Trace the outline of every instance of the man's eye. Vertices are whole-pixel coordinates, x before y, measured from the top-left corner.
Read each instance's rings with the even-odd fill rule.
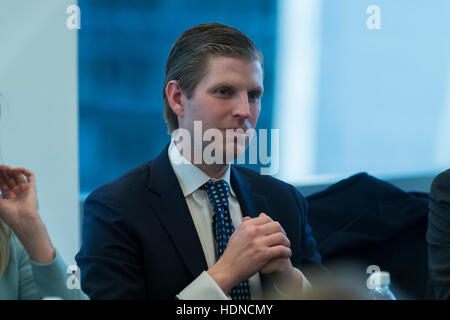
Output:
[[[250,92],[248,95],[249,100],[254,101],[258,100],[259,99],[259,95],[258,93]]]
[[[218,94],[223,95],[229,95],[233,92],[228,88],[220,88],[222,89],[218,89],[217,92]]]

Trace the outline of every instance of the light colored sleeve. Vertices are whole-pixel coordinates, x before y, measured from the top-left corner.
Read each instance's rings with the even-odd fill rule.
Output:
[[[29,258],[28,254],[18,239],[13,235],[11,239],[15,251],[17,255],[18,275],[18,282],[19,280],[18,289],[18,300],[38,300],[42,298],[39,293],[38,289],[34,281]]]
[[[27,252],[17,237],[13,234],[12,241],[18,256],[19,278],[19,300],[39,300],[48,297],[58,297],[65,300],[81,300],[90,299],[84,294],[81,289],[70,289],[67,285],[67,280],[71,274],[66,274],[67,267],[56,249],[55,259],[50,264],[40,264],[30,259]]]
[[[32,271],[34,280],[39,291],[43,298],[46,297],[58,297],[67,300],[85,300],[89,299],[87,295],[83,293],[83,291],[70,283],[73,277],[71,274],[66,273],[67,266],[56,249],[56,255],[54,260],[48,264],[41,264],[31,260],[30,261]]]
[[[199,276],[177,295],[177,298],[181,300],[231,300],[231,298],[222,291],[222,290],[206,271],[203,271]]]

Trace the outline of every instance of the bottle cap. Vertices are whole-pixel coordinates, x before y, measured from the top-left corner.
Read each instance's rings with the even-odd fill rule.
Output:
[[[372,286],[374,288],[379,287],[386,286],[390,285],[390,276],[389,272],[380,272],[376,271],[378,272],[373,272],[369,277],[369,282]]]

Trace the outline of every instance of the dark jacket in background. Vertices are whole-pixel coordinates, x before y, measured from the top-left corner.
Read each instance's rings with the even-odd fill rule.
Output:
[[[351,261],[355,263],[359,274],[354,276],[358,285],[365,286],[368,275],[366,272],[369,265],[378,265],[382,271],[390,271],[391,277],[392,289],[398,298],[422,299],[429,298],[426,233],[427,227],[428,199],[427,194],[405,192],[391,184],[364,173],[360,173],[337,183],[322,191],[307,197],[309,208],[309,222],[320,253],[323,259],[323,264],[333,276],[334,267],[340,262],[347,262]]]
[[[436,176],[433,182],[430,191],[429,218],[427,238],[429,255],[429,266],[431,274],[431,279],[436,299],[450,299],[450,169]]]

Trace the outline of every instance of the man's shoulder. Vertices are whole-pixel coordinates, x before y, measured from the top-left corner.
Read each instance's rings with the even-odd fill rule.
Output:
[[[263,175],[259,172],[251,169],[240,166],[234,165],[233,167],[239,174],[243,175],[252,180],[253,184],[252,184],[254,188],[261,189],[268,189],[274,191],[278,190],[279,191],[284,192],[288,191],[292,192],[293,191],[297,191],[295,187],[288,183],[269,175]]]
[[[96,189],[89,195],[88,199],[91,199],[95,197],[117,198],[121,198],[131,193],[135,193],[136,191],[141,190],[147,185],[149,175],[152,161],[149,161],[127,172],[121,176],[102,186]]]

